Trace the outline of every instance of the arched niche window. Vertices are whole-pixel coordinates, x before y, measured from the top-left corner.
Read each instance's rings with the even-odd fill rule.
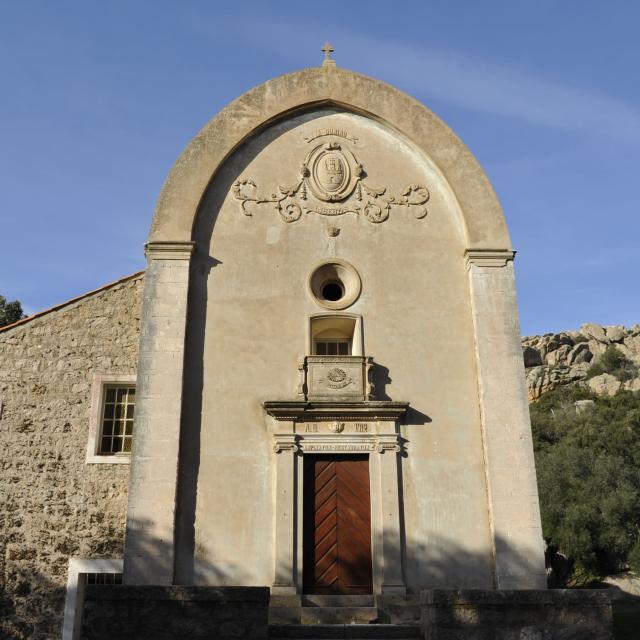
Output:
[[[350,315],[318,315],[310,318],[310,323],[308,353],[312,355],[329,356],[363,356],[362,325],[362,320],[360,316]]]

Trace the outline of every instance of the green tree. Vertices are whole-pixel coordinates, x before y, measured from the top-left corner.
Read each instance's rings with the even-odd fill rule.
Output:
[[[0,295],[0,327],[11,324],[24,317],[21,303],[18,301],[7,302],[5,297]]]
[[[560,388],[548,393],[531,406],[531,412],[544,537],[551,550],[556,550],[567,557],[572,573],[568,584],[575,585],[629,566],[640,570],[640,393],[624,391],[612,396],[597,396],[578,386]],[[578,412],[574,402],[590,398],[594,404]]]

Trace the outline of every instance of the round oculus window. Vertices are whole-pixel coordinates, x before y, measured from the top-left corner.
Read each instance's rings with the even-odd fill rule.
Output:
[[[336,302],[340,300],[344,295],[344,290],[343,286],[341,282],[329,282],[322,287],[322,294],[323,298],[327,301]]]
[[[345,261],[338,259],[333,259],[317,266],[308,278],[308,289],[311,296],[318,305],[330,309],[343,309],[354,303],[359,296],[361,289],[361,280],[355,268]]]

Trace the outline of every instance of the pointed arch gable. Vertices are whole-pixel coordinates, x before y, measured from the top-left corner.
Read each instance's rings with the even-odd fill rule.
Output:
[[[252,89],[231,103],[205,125],[184,150],[169,173],[158,200],[148,242],[180,242],[191,241],[200,203],[211,181],[225,160],[247,139],[261,129],[291,113],[324,105],[335,105],[380,121],[403,135],[435,163],[457,198],[463,218],[466,234],[467,249],[511,250],[511,241],[498,199],[485,173],[466,145],[428,108],[413,98],[386,83],[346,70],[328,67],[317,67],[279,76]]]

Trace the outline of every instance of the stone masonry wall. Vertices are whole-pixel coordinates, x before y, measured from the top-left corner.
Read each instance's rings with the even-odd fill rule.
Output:
[[[93,374],[136,374],[143,276],[136,274],[71,303],[0,332],[0,565],[0,637],[4,639],[60,639],[69,558],[122,557],[129,464],[85,464]]]

